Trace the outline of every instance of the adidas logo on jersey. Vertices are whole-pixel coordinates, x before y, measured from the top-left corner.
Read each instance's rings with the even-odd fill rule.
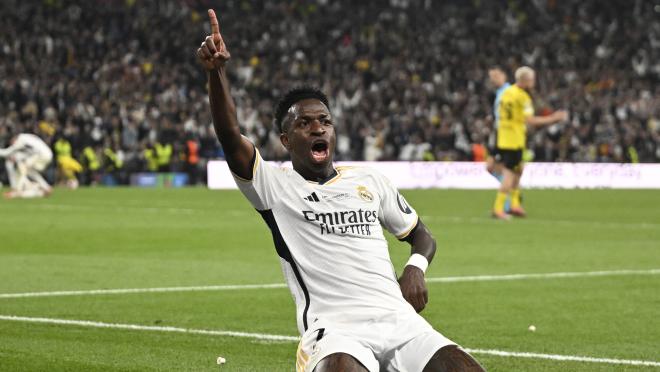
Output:
[[[310,195],[303,198],[306,200],[312,202],[319,202],[320,200],[315,192],[314,192]]]

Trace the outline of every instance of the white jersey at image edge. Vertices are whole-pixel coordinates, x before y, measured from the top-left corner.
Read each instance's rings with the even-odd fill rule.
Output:
[[[389,312],[415,311],[403,298],[389,254],[387,242],[383,233],[383,227],[400,239],[405,238],[418,224],[418,216],[388,179],[372,169],[365,167],[338,167],[334,177],[322,183],[309,182],[291,168],[279,168],[264,162],[256,149],[253,178],[248,181],[234,175],[238,187],[262,216],[271,230],[277,252],[280,257],[285,278],[296,302],[298,327],[301,335],[316,318],[334,322],[367,320]]]
[[[52,152],[48,145],[40,138],[33,134],[24,133],[18,135],[14,143],[5,149],[0,149],[0,157],[7,157],[13,155],[20,154],[22,157],[37,156],[45,161],[50,161],[53,156]]]

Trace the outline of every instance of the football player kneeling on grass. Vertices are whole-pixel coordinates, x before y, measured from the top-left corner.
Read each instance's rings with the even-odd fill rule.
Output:
[[[52,152],[49,146],[36,135],[24,133],[16,136],[11,140],[11,145],[4,149],[0,149],[0,156],[6,159],[5,164],[9,178],[11,189],[12,190],[4,194],[4,198],[35,198],[47,196],[52,192],[52,188],[40,173],[45,170],[52,160],[53,156]]]
[[[210,104],[216,133],[225,151],[227,162],[241,191],[261,215],[270,229],[286,280],[296,304],[298,327],[302,337],[297,354],[296,365],[297,371],[409,371],[483,371],[479,364],[465,351],[437,331],[420,315],[428,300],[424,274],[436,251],[435,240],[414,210],[387,178],[368,168],[343,168],[332,165],[336,142],[334,123],[326,96],[320,91],[310,88],[294,89],[284,96],[275,110],[275,124],[280,132],[280,140],[291,156],[293,168],[277,168],[265,162],[253,144],[241,134],[226,69],[230,55],[220,33],[215,12],[209,10],[212,33],[202,43],[196,54],[208,75]],[[400,277],[395,276],[383,230],[388,230],[400,239],[411,244],[411,256]]]

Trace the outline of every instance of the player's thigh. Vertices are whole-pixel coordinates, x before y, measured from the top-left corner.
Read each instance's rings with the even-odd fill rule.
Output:
[[[32,168],[39,172],[42,172],[47,168],[51,161],[51,159],[43,157],[39,157],[33,164]]]
[[[343,369],[336,369],[331,366],[340,365],[351,366],[357,371],[364,371],[375,372],[379,371],[379,365],[374,355],[372,350],[359,340],[355,336],[331,327],[319,327],[305,332],[299,344],[296,363],[298,372],[325,371],[345,370]]]
[[[4,163],[7,170],[10,171],[14,171],[17,165],[15,160],[13,157],[9,157],[7,158],[6,158]]]
[[[32,169],[39,165],[41,160],[38,154],[30,154],[30,155],[17,159],[19,162],[21,164],[28,169]]]
[[[524,162],[523,164],[522,160],[517,168],[516,174],[517,172],[518,181],[521,178],[524,170]]]
[[[513,188],[519,188],[521,177],[522,179],[522,175],[524,167],[524,166],[522,162],[521,161],[514,172],[514,177]]]
[[[386,370],[390,372],[401,371],[422,371],[423,369],[440,349],[450,346],[456,346],[456,344],[429,326],[423,330],[415,337],[398,348],[388,355]]]
[[[501,187],[504,191],[508,191],[513,188],[516,182],[516,177],[517,177],[516,173],[511,170],[503,166],[502,171],[502,178]]]
[[[523,166],[523,159],[522,161],[523,155],[523,151],[522,149],[520,150],[516,150],[513,154],[512,164],[513,166],[513,170],[519,177],[522,172]]]
[[[449,345],[437,350],[422,371],[427,372],[481,372],[485,371],[477,361],[469,354],[456,345]]]
[[[82,165],[76,160],[74,158],[68,157],[62,157],[58,159],[58,162],[63,171],[63,172],[72,173],[78,173],[82,171],[83,169]]]
[[[315,367],[314,372],[334,372],[338,371],[349,372],[369,372],[369,370],[365,367],[356,359],[351,355],[344,353],[334,353],[323,358]]]
[[[14,158],[14,169],[21,175],[27,174],[27,172],[30,168],[30,163],[29,158],[17,156],[15,157]]]
[[[501,162],[494,162],[493,166],[493,170],[495,173],[499,173],[501,174],[504,168]]]
[[[488,156],[486,159],[485,164],[486,162],[486,167],[487,171],[492,172],[494,169],[495,163],[496,165],[495,158],[492,156]]]

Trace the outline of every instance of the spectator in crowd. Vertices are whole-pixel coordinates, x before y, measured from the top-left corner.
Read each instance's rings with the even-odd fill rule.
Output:
[[[331,98],[337,124],[338,160],[445,160],[468,161],[482,158],[483,141],[493,130],[491,111],[492,96],[486,82],[486,68],[497,63],[510,71],[525,63],[538,71],[539,112],[546,107],[562,107],[571,111],[571,124],[529,134],[529,148],[534,151],[535,161],[660,162],[660,6],[645,0],[432,1],[428,0],[391,0],[388,7],[381,1],[293,1],[257,0],[222,2],[218,11],[221,18],[241,20],[225,23],[233,43],[239,43],[230,76],[244,133],[257,145],[265,158],[284,161],[286,154],[272,125],[272,100],[295,85],[310,84],[320,86]],[[71,156],[83,165],[83,183],[95,183],[110,161],[112,172],[125,173],[148,170],[189,172],[191,182],[203,182],[203,170],[208,159],[223,156],[210,126],[204,80],[190,51],[190,43],[206,33],[204,16],[209,0],[138,2],[133,0],[72,2],[60,0],[27,1],[5,0],[0,31],[0,146],[5,146],[13,133],[37,132],[52,146],[63,137],[70,145]],[[191,143],[198,144],[196,163],[191,164]],[[121,160],[121,168],[105,149]]]

